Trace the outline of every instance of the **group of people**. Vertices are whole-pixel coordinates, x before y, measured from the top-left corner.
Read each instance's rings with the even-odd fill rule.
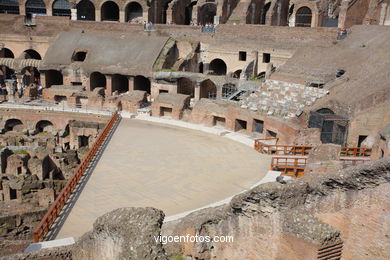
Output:
[[[0,83],[0,95],[6,95],[10,94],[14,97],[18,96],[19,98],[23,97],[25,91],[28,86],[31,87],[37,87],[38,92],[38,96],[41,96],[43,88],[41,84],[40,84],[38,80],[36,80],[32,83],[27,86],[26,84],[22,83],[23,84],[18,84],[17,80],[15,75],[11,75],[11,79],[13,79],[12,85],[11,87],[7,89],[7,85],[3,79]]]

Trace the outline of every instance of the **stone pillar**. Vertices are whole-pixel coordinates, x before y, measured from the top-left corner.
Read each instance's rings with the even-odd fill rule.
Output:
[[[167,12],[166,13],[167,17],[166,18],[166,22],[167,24],[171,24],[173,21],[173,2],[175,1],[172,1],[168,6]]]
[[[105,95],[107,96],[111,96],[113,91],[112,90],[112,76],[110,75],[105,75],[106,77],[106,86]]]
[[[130,76],[129,75],[128,80],[129,91],[134,91],[134,77]]]
[[[47,6],[46,11],[47,16],[52,16],[52,6]]]
[[[119,22],[123,22],[122,23],[128,22],[125,20],[125,11],[120,10],[119,13]]]
[[[75,20],[73,21],[77,20],[77,9],[73,8],[71,10],[71,20]]]
[[[41,72],[40,75],[40,82],[43,88],[46,88],[46,81],[45,72]]]
[[[19,1],[19,14],[24,16],[25,14],[26,16],[25,2],[26,1]]]
[[[219,24],[220,22],[220,18],[221,20],[223,9],[223,5],[219,2],[217,2],[217,6],[216,17],[214,17],[214,24]]]
[[[272,72],[273,63],[268,63],[267,66],[265,76],[266,81],[268,79],[270,79],[270,76]]]
[[[97,21],[101,21],[101,10],[99,9],[98,11],[96,8],[95,13],[95,20]]]
[[[195,84],[194,97],[195,101],[201,100],[200,99],[200,84],[201,84],[200,82],[196,82]]]
[[[222,99],[222,86],[218,85],[216,85],[217,92],[216,93],[216,99],[218,100]]]
[[[251,59],[254,60],[253,71],[253,77],[256,77],[258,74],[258,51],[252,51],[251,54]]]
[[[151,100],[154,100],[159,94],[159,90],[158,83],[153,81],[151,83]]]
[[[209,63],[203,63],[203,74],[208,74],[209,72]]]

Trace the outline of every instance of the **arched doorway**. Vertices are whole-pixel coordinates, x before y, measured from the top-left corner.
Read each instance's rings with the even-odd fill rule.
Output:
[[[129,82],[127,77],[119,74],[114,74],[112,77],[112,91],[118,91],[118,93],[124,93],[128,91],[129,89]]]
[[[0,50],[0,58],[14,58],[14,55],[12,51],[7,48],[4,48]]]
[[[71,14],[70,5],[68,1],[66,0],[56,0],[53,4],[52,8],[53,8],[52,12],[53,16],[69,16],[70,18]]]
[[[111,1],[108,1],[104,3],[101,8],[101,20],[104,21],[119,21],[119,8],[117,4],[115,2]]]
[[[34,59],[41,60],[41,55],[36,51],[32,49],[27,49],[29,50],[25,50],[22,54],[22,58],[27,59]]]
[[[99,72],[92,72],[90,76],[90,89],[92,92],[95,88],[99,87],[106,88],[106,76]]]
[[[150,80],[143,76],[136,76],[134,79],[134,90],[141,90],[146,91],[149,95],[151,92],[151,85]]]
[[[26,3],[25,7],[26,9],[26,15],[38,14],[46,14],[46,8],[45,4],[43,0],[28,0]]]
[[[94,21],[95,19],[95,7],[91,1],[87,0],[83,0],[79,2],[76,7],[77,9],[77,20],[87,20]]]
[[[142,19],[143,14],[143,10],[141,5],[139,3],[135,2],[131,2],[126,6],[125,13],[126,21],[130,22],[131,21],[135,20]]]
[[[211,80],[207,79],[207,80],[202,81],[200,85],[200,98],[208,98],[215,99],[216,97],[217,90],[216,86]]]
[[[63,83],[63,77],[61,72],[56,70],[49,70],[45,72],[46,86],[48,88],[52,86],[53,85],[62,85]]]
[[[242,70],[236,70],[232,75],[233,78],[235,78],[239,79],[242,72]]]
[[[37,123],[35,128],[37,132],[50,132],[54,130],[53,125],[53,123],[47,120],[42,120],[38,122]]]
[[[18,0],[0,0],[0,13],[9,14],[19,14],[19,5]]]
[[[302,7],[298,9],[296,13],[295,26],[298,27],[311,27],[312,16],[312,12],[310,8],[306,7]]]
[[[195,88],[194,84],[190,79],[186,78],[180,78],[177,82],[177,93],[182,94],[188,95],[192,97],[190,98],[193,98],[195,94]]]
[[[219,59],[215,59],[211,61],[209,65],[209,74],[216,75],[226,75],[227,69],[226,63],[223,60]]]
[[[214,24],[214,17],[216,16],[216,12],[217,10],[216,5],[212,3],[209,3],[199,7],[198,12],[198,22],[202,25],[208,24],[209,23]]]
[[[6,119],[5,125],[4,127],[5,131],[21,131],[23,128],[23,124],[21,120],[17,119],[8,119],[7,121]]]

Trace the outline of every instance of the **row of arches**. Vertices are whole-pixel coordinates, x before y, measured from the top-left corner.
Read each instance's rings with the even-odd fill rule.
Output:
[[[124,93],[129,91],[129,81],[128,77],[123,75],[117,74],[113,74],[111,77],[111,86],[112,92],[118,91],[118,93]],[[92,91],[96,88],[100,87],[106,89],[107,87],[107,79],[105,75],[99,72],[94,72],[90,74],[90,90]],[[149,79],[143,76],[139,75],[134,77],[133,86],[133,90],[139,90],[146,91],[149,95],[151,92],[151,84]]]
[[[177,84],[177,93],[179,94],[183,94],[191,96],[193,99],[195,96],[195,83],[188,78],[183,77],[178,79]],[[211,98],[215,97],[217,92],[217,87],[211,80],[207,79],[200,83],[200,89],[199,98]]]
[[[24,51],[23,51],[19,58],[28,59],[34,59],[41,60],[42,58],[41,56],[36,50],[32,49],[28,49]],[[15,56],[13,52],[11,50],[7,48],[4,48],[0,50],[0,58],[15,58]]]
[[[22,131],[26,126],[20,119],[12,118],[7,120],[6,121],[4,125],[4,129],[6,132],[13,131]],[[50,132],[54,130],[54,125],[51,121],[47,120],[41,120],[36,123],[34,128],[38,133],[43,132]]]

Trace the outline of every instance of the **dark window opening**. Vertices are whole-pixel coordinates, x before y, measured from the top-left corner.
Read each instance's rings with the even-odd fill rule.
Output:
[[[95,19],[95,8],[93,4],[93,3],[88,0],[83,0],[79,2],[76,7],[77,9],[77,20],[89,20],[94,21]]]
[[[159,94],[164,93],[169,93],[169,91],[167,90],[159,89]]]
[[[338,78],[345,74],[346,71],[341,69],[339,70],[337,70],[336,77],[337,78]]]
[[[63,101],[65,102],[67,101],[67,97],[65,96],[59,95],[55,95],[54,98],[54,100],[57,104],[63,102]]]
[[[247,57],[247,53],[244,51],[240,51],[239,54],[239,60],[242,61],[246,61]]]
[[[263,133],[264,125],[264,121],[260,120],[254,119],[254,132],[261,133]]]
[[[236,132],[245,131],[247,128],[247,121],[242,120],[238,119],[236,119],[235,122],[235,130]]]
[[[17,173],[18,175],[22,174],[22,167],[17,167]]]
[[[82,86],[82,82],[71,82],[72,86]]]
[[[263,63],[269,63],[271,59],[271,54],[269,53],[263,53]]]
[[[216,126],[221,127],[225,127],[226,123],[226,119],[222,117],[214,116],[213,119],[213,125]]]
[[[17,0],[0,0],[0,13],[9,14],[19,14],[19,4]]]
[[[68,1],[66,0],[56,0],[53,4],[52,8],[53,8],[52,12],[53,16],[66,16],[70,17],[71,15],[70,5]]]
[[[296,13],[296,21],[295,26],[298,27],[311,27],[312,13],[311,9],[307,7],[302,7],[298,9]]]
[[[73,55],[72,59],[73,63],[75,61],[83,62],[85,60],[87,53],[86,51],[77,51],[79,52],[75,52]]]
[[[79,148],[83,147],[87,147],[89,144],[89,137],[87,136],[78,136],[78,138]]]
[[[381,149],[381,158],[385,157],[384,156],[384,151],[385,150]]]
[[[17,191],[14,189],[10,188],[10,200],[14,200],[17,199]]]
[[[209,70],[210,70],[209,74],[216,75],[226,75],[227,69],[226,63],[223,60],[219,59],[215,59],[211,61],[209,65]]]
[[[359,135],[358,140],[358,147],[361,147],[363,142],[367,139],[368,136],[364,135]]]
[[[170,117],[172,114],[173,109],[172,108],[164,107],[160,107],[160,116],[164,116],[162,117],[166,116]]]

